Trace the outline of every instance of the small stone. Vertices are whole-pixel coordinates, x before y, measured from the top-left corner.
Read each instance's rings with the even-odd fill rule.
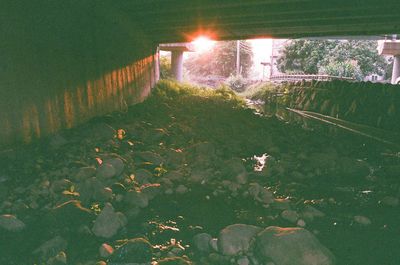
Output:
[[[269,204],[274,202],[274,200],[273,193],[268,190],[257,183],[251,183],[248,190],[249,194],[257,201],[258,201],[264,204]]]
[[[97,170],[97,172],[96,176],[101,179],[107,179],[115,177],[117,174],[117,172],[113,165],[107,163],[103,163]]]
[[[38,255],[36,254],[40,255],[40,256],[42,260],[46,260],[57,255],[57,254],[66,250],[68,244],[66,240],[59,236],[57,236],[47,241],[40,246],[35,251],[34,249],[33,254]]]
[[[58,149],[63,146],[67,144],[68,144],[68,142],[65,138],[58,134],[57,134],[52,137],[51,138],[49,143],[51,148],[56,149]]]
[[[107,124],[102,122],[98,123],[96,123],[91,125],[86,131],[88,135],[88,137],[94,138],[105,139],[103,140],[109,139],[113,139],[116,135],[116,130]]]
[[[124,163],[121,158],[115,157],[117,158],[111,158],[104,161],[103,164],[107,164],[112,165],[115,170],[115,174],[116,176],[120,176],[122,174],[125,167]]]
[[[135,176],[134,179],[136,181],[141,185],[149,183],[153,176],[153,174],[149,171],[145,169],[140,169],[136,171],[134,175]]]
[[[158,183],[154,183],[152,184],[147,184],[143,186],[142,186],[141,190],[142,194],[148,198],[148,200],[152,200],[153,199],[159,194],[160,194],[161,190],[161,185]]]
[[[118,230],[123,227],[124,223],[124,221],[121,217],[122,213],[119,214],[114,211],[114,209],[110,203],[106,203],[105,207],[103,209],[95,221],[93,226],[92,231],[96,236],[106,238],[110,238],[117,234]]]
[[[176,188],[176,193],[180,194],[184,194],[188,192],[188,188],[185,186],[181,184]]]
[[[62,180],[57,180],[53,182],[52,183],[50,189],[53,193],[58,193],[62,191],[67,190],[72,184],[70,180],[66,179],[60,179]]]
[[[140,151],[139,156],[144,162],[148,162],[154,165],[159,165],[165,162],[163,158],[158,154],[148,151],[144,151],[146,152],[141,152]]]
[[[100,257],[105,258],[107,258],[112,255],[114,251],[113,247],[105,243],[104,243],[100,246],[99,251]]]
[[[158,261],[157,264],[160,265],[189,265],[193,264],[189,261],[183,258],[179,257],[169,257]]]
[[[67,257],[66,253],[62,251],[55,256],[49,259],[46,264],[51,265],[60,265],[67,264]]]
[[[387,197],[382,198],[381,203],[385,205],[393,207],[397,207],[399,204],[399,199],[395,197],[389,196],[385,196]]]
[[[244,256],[243,257],[239,257],[236,262],[237,265],[249,265],[250,263],[250,262],[248,258],[249,257]]]
[[[8,231],[13,232],[17,232],[21,231],[25,229],[26,225],[15,216],[6,214],[7,215],[1,215],[0,218],[0,228],[2,228]]]
[[[80,181],[85,180],[92,177],[96,174],[96,168],[92,167],[83,167],[81,168],[80,168],[76,174],[75,173],[74,179]]]
[[[302,219],[300,219],[297,221],[297,225],[300,227],[305,227],[306,226],[306,222]]]
[[[151,262],[152,258],[153,247],[146,239],[140,238],[136,238],[128,241],[116,250],[110,259],[112,263],[116,263],[120,262],[127,263],[144,263]]]
[[[195,235],[193,238],[193,244],[196,250],[201,253],[206,253],[210,252],[210,242],[212,239],[211,235],[210,235],[206,233],[202,233]]]
[[[218,252],[218,239],[216,238],[212,238],[209,243],[209,244],[213,251]]]
[[[144,208],[148,206],[148,197],[143,193],[139,191],[133,190],[131,191],[130,191],[125,195],[124,200],[127,204],[134,206],[136,206],[140,208]]]
[[[315,217],[316,218],[321,218],[325,216],[325,214],[321,211],[312,206],[308,205],[306,205],[302,211],[301,214],[301,216],[305,219],[309,221],[313,221]]]
[[[234,159],[229,160],[224,163],[224,168],[222,172],[223,175],[231,178],[231,180],[235,181],[239,184],[243,184],[247,183],[247,172],[242,160],[238,158],[234,158]]]
[[[362,225],[365,225],[366,226],[371,224],[372,223],[370,219],[368,217],[362,216],[354,216],[354,221]]]
[[[282,210],[290,210],[291,208],[290,204],[290,200],[288,199],[274,199],[274,201],[272,205],[275,209]]]
[[[285,210],[281,213],[281,217],[286,220],[292,223],[296,223],[297,219],[298,221],[299,216],[297,212],[292,210]]]

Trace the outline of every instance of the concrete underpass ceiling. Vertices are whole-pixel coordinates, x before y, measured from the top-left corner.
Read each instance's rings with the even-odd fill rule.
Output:
[[[294,38],[303,37],[380,35],[400,33],[400,0],[379,1],[375,0],[270,0],[188,0],[184,1],[172,0],[135,0],[133,1],[113,1],[112,5],[127,16],[149,36],[159,43],[188,41],[200,34],[205,34],[219,40],[234,39],[245,39],[259,37]]]

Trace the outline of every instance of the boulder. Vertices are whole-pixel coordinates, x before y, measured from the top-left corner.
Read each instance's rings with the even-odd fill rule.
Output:
[[[372,223],[371,221],[368,217],[362,216],[354,216],[354,221],[358,223],[359,224],[364,225],[366,226],[371,224]]]
[[[257,235],[255,246],[255,253],[261,260],[272,261],[277,265],[331,265],[335,263],[334,257],[330,251],[320,243],[316,237],[312,233],[305,229],[301,228],[284,228],[272,226],[265,229]]]
[[[221,230],[219,234],[218,241],[218,249],[222,254],[227,255],[233,256],[241,253],[245,253],[249,250],[252,240],[256,235],[258,233],[263,229],[257,226],[242,224],[234,224],[229,226],[228,226]]]
[[[96,236],[106,238],[110,238],[117,234],[120,228],[121,228],[126,224],[126,220],[125,215],[124,217],[122,213],[117,213],[115,212],[113,207],[110,203],[106,203],[105,207],[103,209],[95,221],[93,226],[92,231]]]

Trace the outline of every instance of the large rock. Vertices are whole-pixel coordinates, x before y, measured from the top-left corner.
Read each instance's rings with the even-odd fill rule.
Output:
[[[236,255],[240,253],[244,253],[248,251],[250,247],[252,240],[256,235],[258,233],[263,229],[257,226],[242,224],[234,224],[227,227],[220,231],[218,239],[218,249],[222,254],[227,255]]]
[[[93,226],[92,231],[96,236],[106,238],[110,238],[117,234],[118,230],[123,227],[126,223],[126,217],[121,213],[115,212],[113,207],[110,203],[106,203],[105,207],[103,209],[100,214],[95,221]]]
[[[14,215],[10,215],[6,214],[7,215],[0,215],[0,228],[12,232],[17,232],[21,231],[26,227],[24,223],[16,217]]]
[[[316,237],[310,232],[302,228],[284,228],[272,226],[267,228],[258,234],[256,240],[255,251],[259,258],[263,260],[272,260],[277,265],[330,265],[335,263],[333,254],[320,243]]]
[[[152,254],[153,248],[151,244],[145,239],[141,238],[136,238],[128,241],[120,247],[115,251],[111,258],[111,262],[114,263],[143,263],[151,262],[152,258]]]

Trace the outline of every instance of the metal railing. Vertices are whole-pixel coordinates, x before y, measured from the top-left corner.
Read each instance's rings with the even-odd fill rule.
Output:
[[[326,75],[318,75],[298,74],[277,74],[279,75],[275,75],[271,76],[270,80],[273,81],[292,81],[313,80],[326,81],[339,80],[354,81],[355,79],[353,78],[336,76]]]

